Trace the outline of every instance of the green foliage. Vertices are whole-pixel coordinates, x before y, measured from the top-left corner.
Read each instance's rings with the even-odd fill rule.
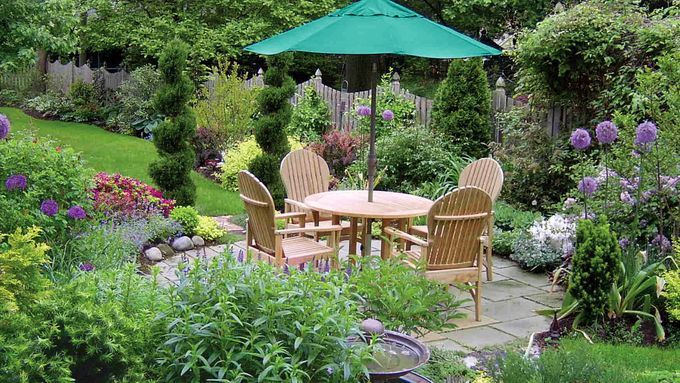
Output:
[[[487,144],[491,141],[491,94],[481,59],[454,60],[450,63],[446,79],[442,82],[437,91],[432,112],[432,125],[434,129],[439,131],[446,135],[451,143],[461,148],[463,154],[476,158],[481,158],[488,154]]]
[[[29,99],[25,101],[24,105],[26,108],[34,110],[42,116],[48,118],[57,118],[62,119],[75,108],[70,99],[59,93],[49,90],[48,91],[35,97]]]
[[[83,206],[88,212],[89,199],[86,191],[91,187],[91,171],[87,169],[79,155],[69,148],[55,148],[54,142],[21,133],[13,133],[11,139],[0,141],[0,180],[3,184],[0,190],[0,232],[11,233],[20,227],[25,228],[36,226],[42,229],[42,240],[56,250],[70,239],[72,230],[76,232],[82,224],[67,217],[66,212],[71,206],[78,205]],[[24,175],[27,180],[25,190],[8,190],[3,186],[6,179],[13,175]],[[52,218],[40,212],[41,202],[48,199],[54,199],[59,204],[59,213]]]
[[[297,106],[294,108],[290,123],[287,128],[288,134],[296,137],[303,142],[314,142],[319,140],[329,128],[331,124],[330,117],[330,110],[327,104],[318,94],[314,85],[306,86],[304,96]]]
[[[288,73],[292,56],[287,53],[268,57],[269,66],[264,79],[267,86],[258,93],[259,114],[255,124],[255,138],[263,153],[252,160],[248,167],[251,172],[267,186],[277,204],[283,203],[284,189],[279,173],[280,161],[290,149],[286,134],[286,128],[290,122],[291,114],[291,107],[288,100],[293,96],[295,89],[295,83]]]
[[[567,140],[563,138],[552,139],[547,133],[544,127],[530,117],[527,110],[520,108],[515,108],[511,111],[506,113],[499,113],[497,117],[503,137],[503,143],[495,148],[494,155],[501,164],[505,175],[502,198],[507,202],[523,209],[530,210],[549,211],[553,205],[561,201],[563,195],[577,184],[572,179],[571,167],[576,161],[575,156],[567,145]]]
[[[563,254],[557,249],[544,242],[538,242],[529,234],[525,232],[511,231],[510,238],[512,239],[510,259],[514,260],[523,268],[531,271],[535,271],[539,272],[553,269],[561,263]]]
[[[475,375],[474,371],[466,367],[461,358],[458,352],[445,350],[435,347],[430,347],[431,354],[428,363],[417,370],[418,373],[430,379],[435,383],[445,383],[449,377],[462,377],[473,378]]]
[[[225,230],[219,227],[218,223],[214,218],[205,216],[199,216],[198,224],[193,232],[197,235],[200,236],[206,240],[211,241],[217,240],[226,234]]]
[[[244,139],[251,129],[251,118],[257,110],[257,90],[247,88],[244,84],[245,77],[239,74],[239,65],[220,61],[217,67],[213,67],[210,78],[213,85],[212,88],[206,87],[201,90],[200,98],[194,106],[198,126],[208,129],[218,137],[219,146],[212,148],[218,150],[228,149]]]
[[[98,120],[102,118],[102,112],[98,103],[97,96],[94,85],[90,83],[86,83],[81,80],[79,80],[71,85],[68,96],[73,106],[73,110],[67,119],[79,122]]]
[[[576,250],[572,262],[572,273],[569,282],[569,294],[579,301],[579,309],[586,320],[591,321],[602,317],[605,313],[609,292],[619,276],[619,267],[621,260],[621,250],[614,233],[610,232],[609,224],[604,220],[598,223],[587,220],[580,220],[577,226]]]
[[[49,249],[47,245],[35,242],[41,230],[35,226],[24,231],[19,228],[12,234],[8,235],[0,234],[0,276],[0,315],[28,308],[36,301],[45,294],[49,281],[40,271],[48,261],[46,254]],[[7,243],[3,242],[7,236]]]
[[[662,275],[666,283],[665,288],[662,294],[665,299],[665,307],[670,316],[676,321],[680,321],[680,269],[676,269],[667,271]],[[675,245],[677,255],[680,249],[680,243],[676,238]]]
[[[84,273],[71,281],[55,287],[49,298],[42,299],[24,312],[0,318],[0,380],[4,382],[138,382],[150,382],[156,375],[155,360],[157,347],[162,340],[157,334],[161,334],[165,321],[156,317],[165,308],[166,302],[156,284],[137,274],[132,266],[122,272],[98,273]]]
[[[390,71],[382,76],[377,87],[378,91],[376,103],[376,137],[380,137],[390,132],[391,130],[403,127],[412,127],[415,123],[416,112],[414,103],[401,95],[394,93],[391,82],[391,68]],[[359,99],[355,101],[354,117],[357,118],[359,123],[358,132],[367,136],[370,132],[370,116],[361,116],[356,113],[359,106],[371,107],[371,99]],[[386,120],[382,117],[382,113],[387,110],[393,111],[394,116],[392,120]],[[366,139],[366,145],[368,145],[368,140]]]
[[[209,379],[221,379],[234,382],[329,382],[352,381],[362,374],[366,351],[362,346],[347,347],[345,341],[348,336],[357,335],[358,309],[345,290],[343,273],[335,272],[325,276],[315,272],[302,272],[292,267],[288,275],[264,263],[237,263],[233,257],[226,257],[204,265],[194,262],[188,274],[172,292],[173,307],[167,314],[169,325],[161,361],[168,381],[205,381]]]
[[[141,131],[145,136],[151,134],[158,125],[161,119],[158,115],[154,101],[154,96],[158,91],[161,84],[161,80],[159,72],[152,65],[144,65],[130,72],[130,77],[127,81],[123,82],[116,92],[119,109],[114,121],[109,121],[110,124],[118,125],[125,132],[130,132],[132,128],[137,131]]]
[[[465,167],[474,160],[467,156],[459,156],[452,150],[447,152],[443,158],[438,158],[437,161],[442,169],[436,176],[436,178],[432,181],[427,180],[420,184],[418,188],[412,191],[415,194],[434,200],[454,190],[458,185],[459,175]]]
[[[159,153],[160,159],[152,163],[149,168],[149,173],[164,195],[182,205],[193,205],[197,193],[195,185],[189,176],[194,164],[195,155],[188,141],[195,134],[196,122],[192,111],[187,105],[193,94],[193,85],[185,72],[188,46],[180,41],[171,41],[159,61],[159,69],[164,83],[156,95],[156,107],[158,112],[166,116],[165,121],[158,126],[154,132],[154,143]]]
[[[199,225],[199,212],[194,208],[190,206],[180,206],[174,208],[170,214],[170,218],[180,223],[186,235],[194,235],[196,230]]]
[[[519,210],[502,201],[498,201],[494,207],[494,225],[493,248],[494,254],[502,256],[510,256],[513,252],[513,246],[522,238],[526,236],[526,231],[537,219],[542,218],[540,214],[535,212]]]
[[[406,333],[437,331],[456,327],[451,321],[464,315],[456,311],[464,301],[458,300],[440,283],[423,278],[417,271],[405,265],[400,257],[393,257],[386,260],[382,260],[376,257],[364,257],[358,265],[347,269],[351,274],[349,281],[352,291],[359,296],[362,308],[361,313],[366,318],[374,318],[379,320],[389,329]]]

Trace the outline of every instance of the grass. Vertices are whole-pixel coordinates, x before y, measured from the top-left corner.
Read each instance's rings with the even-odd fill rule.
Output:
[[[117,173],[136,178],[148,183],[153,184],[147,170],[150,163],[158,157],[153,143],[138,138],[112,133],[93,125],[56,121],[35,119],[14,108],[0,108],[0,113],[7,115],[11,122],[13,131],[36,131],[40,137],[49,137],[66,146],[70,146],[80,153],[89,166],[96,170],[111,173]],[[243,211],[242,205],[237,193],[224,190],[216,184],[195,172],[192,172],[192,177],[197,187],[197,200],[195,206],[201,214],[215,216],[237,214]]]

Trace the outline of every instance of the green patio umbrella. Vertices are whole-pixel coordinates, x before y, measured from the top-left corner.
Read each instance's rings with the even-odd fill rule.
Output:
[[[406,55],[444,59],[497,55],[501,52],[452,29],[436,23],[407,8],[388,0],[361,0],[326,16],[246,47],[245,50],[265,55],[273,55],[288,51],[349,55],[374,55],[371,97],[371,119],[370,142],[368,165],[368,178],[369,182],[368,199],[372,203],[376,164],[375,145],[376,96],[377,80],[377,56],[385,54]]]

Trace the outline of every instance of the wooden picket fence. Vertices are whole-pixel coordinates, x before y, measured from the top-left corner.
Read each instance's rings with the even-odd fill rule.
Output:
[[[92,84],[97,76],[101,76],[102,82],[105,89],[110,90],[115,90],[124,82],[128,80],[131,76],[124,70],[115,70],[104,68],[92,69],[86,64],[79,67],[72,62],[64,64],[58,61],[53,62],[48,62],[46,68],[48,80],[48,86],[54,90],[59,90],[64,93],[68,93],[72,85],[79,81]]]

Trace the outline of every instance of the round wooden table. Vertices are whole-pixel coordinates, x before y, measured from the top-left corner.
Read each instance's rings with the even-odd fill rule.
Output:
[[[370,240],[371,228],[370,221],[374,219],[381,219],[383,228],[388,227],[392,222],[398,221],[403,227],[407,219],[426,215],[433,204],[431,200],[425,198],[407,194],[382,191],[373,191],[374,202],[368,202],[368,194],[366,190],[345,190],[341,191],[332,191],[314,194],[305,198],[304,203],[312,209],[324,213],[332,215],[334,224],[339,224],[341,217],[350,217],[350,243],[349,254],[356,254],[358,219],[363,218],[365,221],[363,233],[364,244],[363,249],[363,255],[370,254]],[[381,257],[386,257],[389,250],[389,244],[383,231],[383,239],[381,247]]]

